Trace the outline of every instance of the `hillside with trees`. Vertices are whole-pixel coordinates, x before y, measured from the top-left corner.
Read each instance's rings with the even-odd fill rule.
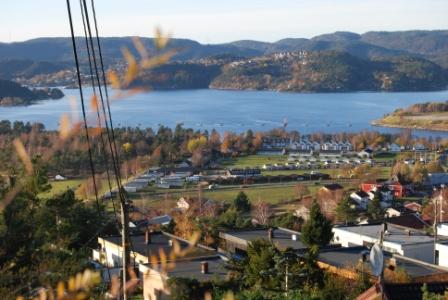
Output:
[[[405,91],[440,90],[446,88],[448,84],[447,72],[437,65],[426,60],[422,59],[403,56],[388,60],[364,60],[344,52],[332,51],[302,52],[276,54],[238,61],[224,66],[222,73],[212,81],[211,88],[226,89],[243,89],[312,92],[341,92],[366,90]]]
[[[288,38],[273,42],[267,42],[244,40],[221,44],[202,44],[196,41],[185,39],[170,39],[169,48],[179,50],[174,59],[179,61],[196,60],[216,55],[227,54],[246,57],[251,57],[271,54],[276,52],[297,51],[301,50],[310,51],[316,51],[333,50],[342,51],[361,58],[390,57],[406,54],[425,58],[448,68],[447,54],[448,50],[448,30],[435,30],[432,31],[369,32],[362,34],[347,32],[338,32],[320,35],[314,37],[310,39],[302,38]],[[70,62],[72,57],[70,38],[38,38],[22,42],[8,43],[0,43],[0,57],[5,60],[22,60],[64,62]],[[122,58],[121,47],[133,48],[132,37],[103,37],[101,40],[107,64],[115,62]],[[154,51],[154,39],[141,37],[141,42],[150,51]],[[83,61],[86,57],[86,49],[79,49]],[[80,46],[84,41],[79,37],[77,42]],[[135,51],[134,56],[139,54]]]
[[[5,80],[0,80],[0,106],[28,105],[32,104],[35,100],[56,99],[61,99],[64,95],[62,91],[56,88],[34,89],[30,89],[19,84],[11,81]]]
[[[414,104],[406,108],[400,108],[378,120],[373,121],[374,125],[389,127],[410,128],[419,128],[444,131],[448,130],[448,123],[447,119],[448,115],[448,101],[443,102],[430,102]]]

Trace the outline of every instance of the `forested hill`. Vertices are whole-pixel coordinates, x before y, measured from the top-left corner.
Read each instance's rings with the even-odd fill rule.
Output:
[[[207,88],[230,89],[249,89],[308,92],[336,92],[368,90],[373,91],[420,91],[447,89],[448,55],[448,31],[406,31],[404,32],[369,32],[361,35],[349,32],[339,32],[317,36],[310,39],[290,38],[271,43],[246,40],[223,44],[208,45],[185,39],[171,39],[168,44],[168,49],[175,49],[178,53],[171,62],[143,75],[135,81],[134,85],[160,89],[188,89]],[[31,86],[74,86],[75,82],[71,44],[69,38],[39,38],[32,40],[15,43],[0,43],[0,78]],[[131,37],[102,37],[102,48],[107,67],[120,71],[126,68],[122,55],[122,48],[127,47],[138,57]],[[149,38],[140,39],[150,53],[156,53],[153,39]],[[82,73],[88,74],[88,66],[84,50],[80,49]],[[83,39],[79,38],[79,45],[84,45]]]
[[[361,35],[349,32],[338,32],[316,36],[310,39],[298,38],[283,39],[276,42],[264,42],[245,40],[221,44],[203,44],[189,39],[170,39],[169,47],[180,50],[174,59],[182,61],[189,60],[195,60],[221,54],[230,54],[236,56],[251,57],[271,54],[276,52],[295,51],[301,50],[312,51],[337,50],[362,58],[392,57],[406,54],[425,58],[448,68],[448,30],[439,31],[410,31],[388,32],[368,32]],[[55,62],[72,62],[72,56],[71,43],[69,38],[39,38],[22,42],[8,43],[0,43],[0,60],[23,60]],[[109,63],[122,58],[122,47],[133,48],[132,37],[103,37],[102,42],[104,56]],[[141,37],[143,44],[153,52],[154,48],[153,39]],[[83,46],[83,38],[78,38],[78,44]],[[80,53],[85,56],[85,50]]]
[[[283,53],[242,60],[228,64],[223,68],[223,72],[211,82],[211,88],[228,89],[244,89],[317,92],[373,91],[381,90],[390,91],[417,91],[446,89],[448,85],[447,71],[434,63],[426,60],[412,57],[402,56],[387,60],[367,60],[356,57],[343,52],[333,51],[307,52],[299,52]]]
[[[27,105],[31,104],[34,100],[54,99],[58,99],[63,97],[64,95],[61,90],[57,89],[52,89],[48,88],[42,89],[31,89],[24,87],[17,83],[11,81],[5,80],[0,80],[0,105],[4,106],[17,105]]]

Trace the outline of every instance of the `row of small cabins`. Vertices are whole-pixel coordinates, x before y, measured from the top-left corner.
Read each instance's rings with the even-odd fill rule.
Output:
[[[354,149],[353,145],[347,141],[330,141],[321,143],[316,141],[312,141],[308,139],[304,138],[298,140],[294,140],[290,138],[274,137],[264,137],[262,142],[262,146],[260,152],[266,151],[268,152],[274,150],[281,150],[285,149],[293,151],[313,151],[317,152],[322,151],[333,151],[352,152]],[[385,145],[383,150],[387,150],[390,152],[397,153],[405,150],[418,151],[424,151],[428,149],[422,144],[418,143],[414,144],[410,149],[395,143]]]
[[[264,228],[232,231],[220,233],[220,248],[214,249],[198,244],[192,244],[188,241],[164,232],[146,230],[143,234],[131,236],[133,248],[131,255],[132,262],[138,270],[143,290],[143,300],[169,299],[169,290],[167,286],[167,278],[192,278],[202,281],[217,279],[225,280],[229,276],[225,267],[230,257],[240,258],[245,256],[248,245],[256,240],[263,239],[268,240],[281,249],[292,248],[300,257],[308,248],[301,241],[301,233],[283,228]],[[383,247],[385,259],[385,270],[403,270],[415,283],[432,282],[446,282],[448,278],[448,237],[440,237],[436,244],[433,237],[420,230],[390,223],[386,223]],[[360,226],[342,226],[333,228],[334,237],[330,245],[321,249],[318,260],[318,265],[330,272],[352,279],[361,271],[367,276],[372,276],[368,253],[372,245],[379,242],[380,233],[384,228],[382,224]],[[118,275],[120,271],[122,251],[120,236],[98,237],[98,247],[93,250],[93,258],[99,265],[105,281],[111,280],[105,268],[107,266],[111,275]],[[162,258],[161,252],[170,258],[165,262]],[[175,251],[183,254],[179,256],[171,255]],[[434,254],[437,259],[434,264]]]

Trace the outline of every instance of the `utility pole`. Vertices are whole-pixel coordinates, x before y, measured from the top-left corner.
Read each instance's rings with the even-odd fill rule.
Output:
[[[434,206],[434,212],[433,231],[433,264],[437,264],[436,250],[437,236],[437,219],[438,203],[438,199],[439,199],[441,195],[440,193],[442,192],[439,191],[437,196],[433,198]],[[435,191],[436,193],[436,189],[434,189]]]
[[[128,204],[124,197],[123,198],[124,191],[120,189],[120,196],[121,216],[122,229],[121,227],[122,243],[123,254],[122,257],[122,276],[123,296],[123,300],[127,300],[127,295],[126,286],[128,279],[128,269],[130,265],[130,253],[129,230],[129,223],[128,208]]]

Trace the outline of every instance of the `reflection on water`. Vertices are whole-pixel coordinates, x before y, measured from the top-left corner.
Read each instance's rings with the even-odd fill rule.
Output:
[[[135,126],[156,128],[161,124],[172,127],[181,122],[186,127],[210,130],[214,128],[221,132],[226,131],[242,132],[248,129],[263,131],[283,126],[284,119],[288,120],[287,129],[296,130],[302,133],[322,132],[333,133],[345,131],[356,132],[364,130],[374,130],[393,133],[400,132],[400,129],[372,127],[369,123],[398,108],[421,102],[448,100],[448,91],[396,93],[372,92],[313,94],[284,93],[259,91],[182,90],[184,91],[158,91],[135,95],[130,98],[112,102],[112,110],[115,126]],[[78,90],[65,90],[66,97],[60,100],[50,100],[26,107],[0,107],[0,119],[18,120],[44,123],[47,128],[54,129],[58,127],[59,118],[63,112],[70,112],[69,95],[78,96]],[[420,136],[448,137],[448,133],[417,130],[413,133]],[[86,89],[86,95],[91,94],[91,90]]]

